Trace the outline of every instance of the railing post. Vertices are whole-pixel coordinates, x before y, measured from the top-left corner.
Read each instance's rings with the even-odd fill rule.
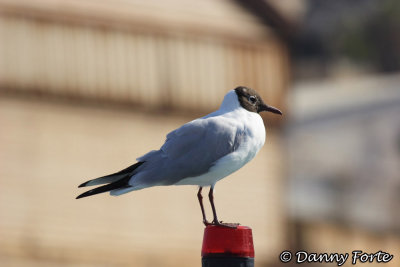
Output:
[[[254,248],[251,228],[246,226],[238,226],[235,228],[229,228],[220,226],[210,225],[205,228],[202,249],[202,267],[254,267]]]

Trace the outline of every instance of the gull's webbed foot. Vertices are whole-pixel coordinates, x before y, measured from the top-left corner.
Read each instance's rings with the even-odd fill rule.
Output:
[[[214,221],[210,224],[213,225],[219,226],[223,227],[232,228],[236,228],[241,224],[239,223],[224,223],[223,221],[219,221],[213,220]]]

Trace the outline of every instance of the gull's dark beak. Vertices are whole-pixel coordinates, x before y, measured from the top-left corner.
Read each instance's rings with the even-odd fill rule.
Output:
[[[282,112],[278,109],[271,106],[269,106],[263,103],[259,107],[259,111],[258,111],[259,113],[265,111],[271,112],[277,114],[282,115]]]

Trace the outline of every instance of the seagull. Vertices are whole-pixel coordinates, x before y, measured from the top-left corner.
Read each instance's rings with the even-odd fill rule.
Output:
[[[186,123],[179,128],[167,134],[166,140],[159,150],[153,150],[138,158],[136,163],[118,172],[88,181],[78,186],[81,187],[103,185],[78,195],[77,199],[109,191],[112,196],[118,196],[133,191],[155,186],[180,185],[195,185],[200,186],[197,195],[201,210],[204,225],[233,226],[218,220],[217,214],[214,203],[214,189],[216,182],[236,171],[252,160],[264,144],[266,135],[264,123],[259,113],[265,111],[282,115],[281,111],[264,103],[259,94],[251,88],[239,86],[226,94],[219,109],[205,116]],[[209,186],[210,188],[208,195],[213,215],[213,219],[210,223],[206,217],[203,204],[202,189]]]

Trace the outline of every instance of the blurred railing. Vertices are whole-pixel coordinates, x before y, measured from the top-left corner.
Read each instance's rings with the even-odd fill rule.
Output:
[[[47,19],[0,13],[0,88],[22,92],[40,93],[105,100],[121,101],[154,107],[163,107],[182,108],[186,110],[205,110],[219,105],[224,94],[238,85],[245,85],[255,88],[268,98],[268,102],[280,105],[287,81],[288,65],[286,48],[279,39],[272,37],[263,41],[252,41],[236,40],[232,38],[218,38],[202,35],[129,29],[125,27],[96,25],[58,21],[54,18]]]

